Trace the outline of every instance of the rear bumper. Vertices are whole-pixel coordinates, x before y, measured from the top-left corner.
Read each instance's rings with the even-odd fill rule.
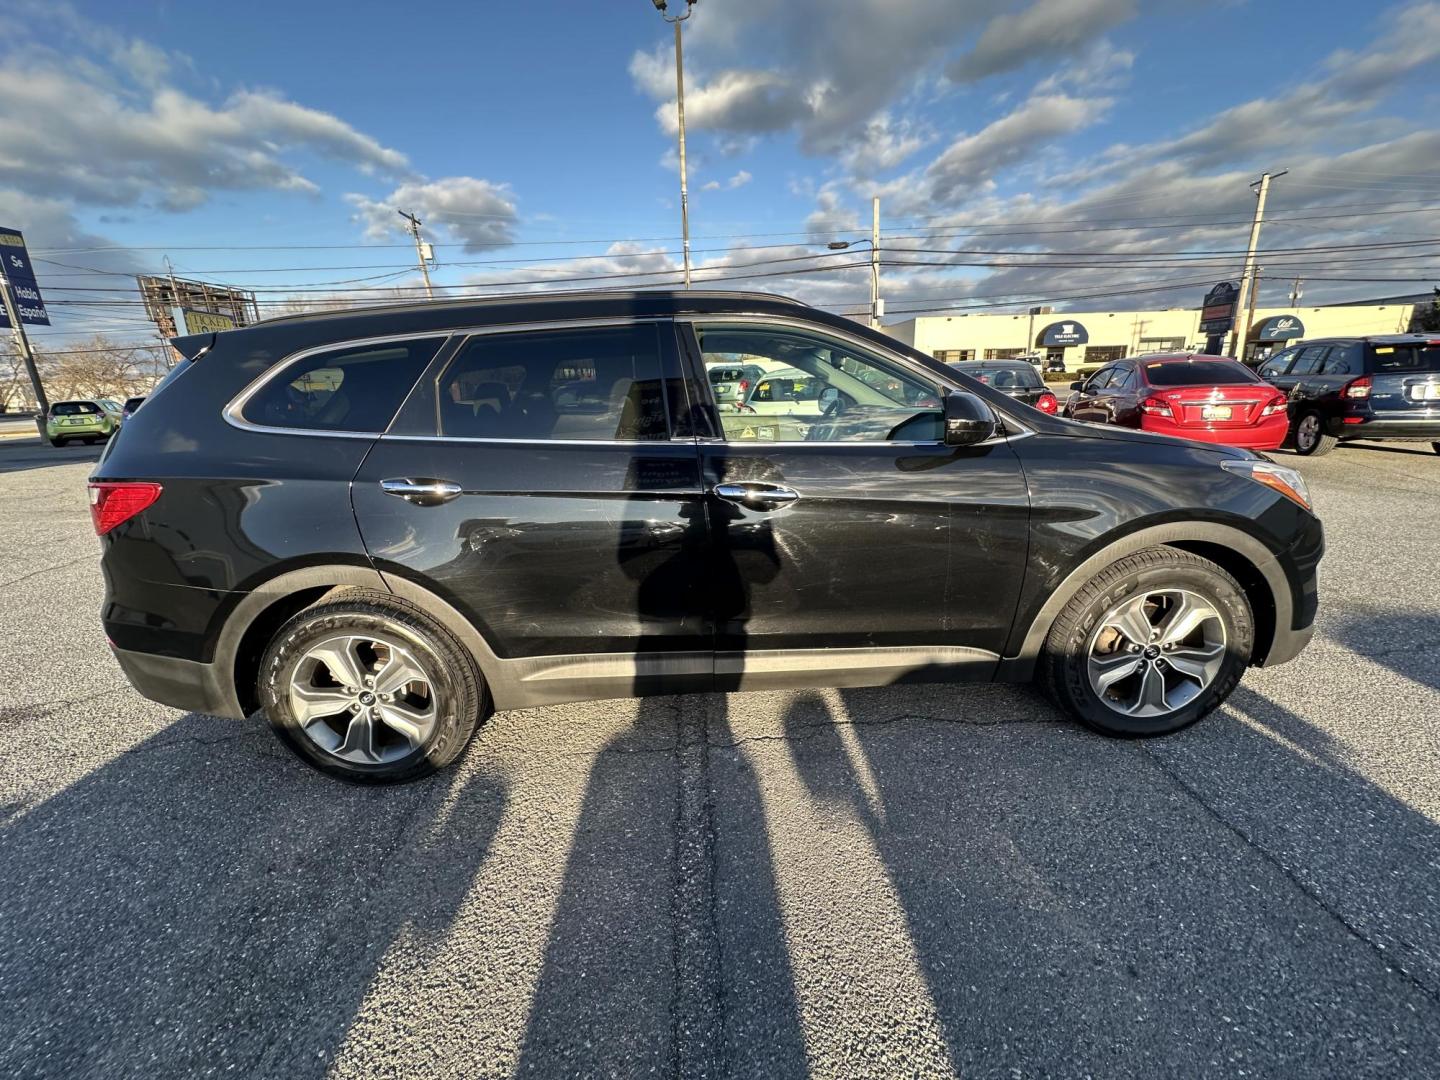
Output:
[[[1313,622],[1301,629],[1277,628],[1271,646],[1264,659],[1256,666],[1271,667],[1293,660],[1311,641],[1315,630]]]
[[[109,435],[110,427],[98,424],[73,425],[67,425],[60,427],[51,427],[47,425],[47,438],[93,437]]]
[[[1160,417],[1145,416],[1141,424],[1142,430],[1205,443],[1255,450],[1274,450],[1280,447],[1288,436],[1289,418],[1282,413],[1264,420],[1257,424],[1241,428],[1211,428],[1178,424]]]
[[[127,650],[112,647],[112,652],[129,682],[142,696],[162,704],[187,711],[243,720],[244,713],[229,681],[221,677],[216,665],[173,657]]]
[[[1440,441],[1440,410],[1424,410],[1406,415],[1378,417],[1370,415],[1348,418],[1362,422],[1346,423],[1344,417],[1331,417],[1326,426],[1328,433],[1343,439],[1355,438],[1430,441]]]

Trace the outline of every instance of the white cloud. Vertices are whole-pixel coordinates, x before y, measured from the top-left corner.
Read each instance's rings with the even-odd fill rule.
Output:
[[[345,197],[356,209],[356,220],[364,223],[366,238],[378,241],[406,231],[408,227],[399,214],[400,210],[417,214],[428,229],[438,230],[462,243],[467,251],[478,251],[512,243],[517,219],[516,206],[508,186],[468,176],[460,176],[428,181],[405,182],[379,200],[351,193]]]
[[[741,169],[726,181],[712,180],[703,185],[702,191],[734,190],[749,183],[754,178],[748,170]]]
[[[974,82],[1035,61],[1074,54],[1103,32],[1135,17],[1138,12],[1137,0],[1039,0],[1021,12],[998,15],[986,25],[974,47],[949,65],[946,71],[955,82]]]

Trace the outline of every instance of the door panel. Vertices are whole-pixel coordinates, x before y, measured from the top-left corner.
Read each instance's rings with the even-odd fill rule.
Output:
[[[692,334],[681,333],[690,355],[692,393],[707,402],[705,382],[695,373],[737,352],[801,370],[806,378],[820,381],[829,416],[791,416],[791,428],[768,428],[748,416],[719,414],[720,438],[699,441],[712,540],[709,601],[717,622],[717,676],[742,666],[749,675],[758,654],[773,650],[897,650],[927,648],[999,654],[1013,615],[1027,556],[1028,495],[1017,457],[1005,441],[960,450],[938,442],[941,387],[902,360],[830,331],[777,320],[761,324],[696,319]],[[794,500],[776,503],[725,497],[725,485],[759,487]]]
[[[695,442],[669,439],[665,383],[678,373],[669,323],[489,334],[471,338],[426,394],[415,395],[429,419],[401,416],[409,435],[387,434],[377,442],[355,478],[352,499],[367,550],[380,572],[410,577],[440,592],[470,618],[500,657],[711,650],[711,629],[698,588],[707,535]],[[383,491],[383,480],[449,481],[460,489],[452,498],[421,504]],[[425,421],[435,435],[412,434]]]

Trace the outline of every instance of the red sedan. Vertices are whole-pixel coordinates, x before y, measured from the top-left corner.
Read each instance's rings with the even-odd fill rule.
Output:
[[[1157,433],[1257,450],[1276,450],[1288,436],[1287,397],[1239,362],[1225,357],[1188,353],[1142,355],[1112,362],[1085,381],[1072,384],[1073,394],[1065,406],[1064,415],[1083,421],[1117,424]]]

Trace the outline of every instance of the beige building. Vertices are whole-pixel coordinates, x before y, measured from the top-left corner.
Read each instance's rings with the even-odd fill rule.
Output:
[[[1197,307],[1146,311],[996,314],[984,313],[926,316],[884,326],[883,330],[921,351],[945,361],[1009,358],[1035,354],[1073,370],[1144,352],[1204,349],[1208,336],[1199,329],[1201,313]],[[1405,332],[1409,328],[1414,310],[1412,302],[1369,306],[1353,305],[1256,309],[1247,355],[1260,356],[1306,338]]]

